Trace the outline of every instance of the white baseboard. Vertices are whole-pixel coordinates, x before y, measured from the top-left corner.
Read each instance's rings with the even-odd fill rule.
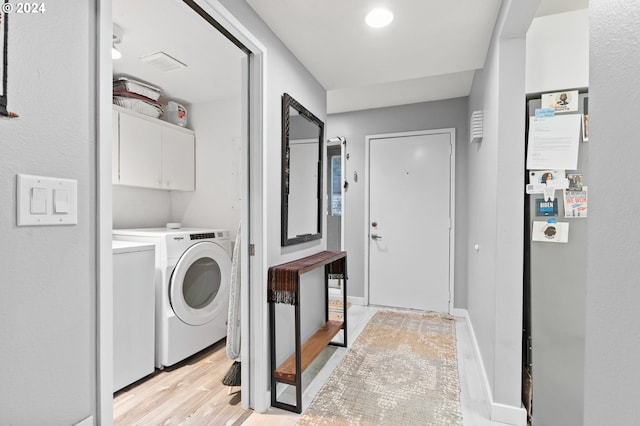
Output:
[[[94,421],[93,416],[90,416],[75,424],[74,426],[92,426],[94,425]]]
[[[527,426],[527,412],[525,408],[512,406],[493,402],[491,404],[491,420],[494,421],[516,426]]]
[[[367,304],[364,297],[360,297],[348,296],[347,299],[348,303],[350,303],[353,305],[366,306]]]
[[[491,420],[514,426],[527,426],[527,414],[526,409],[494,402],[493,395],[490,385],[478,343],[468,311],[465,309],[455,308],[451,310],[451,315],[465,319],[471,338],[474,351],[480,365],[482,380],[484,384],[485,391],[489,401],[490,405]]]
[[[450,315],[457,317],[463,318],[467,319],[467,323],[468,321],[468,312],[466,309],[454,308],[453,308],[450,313]]]

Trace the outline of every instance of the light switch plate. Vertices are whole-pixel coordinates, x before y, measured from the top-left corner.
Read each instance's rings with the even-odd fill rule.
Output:
[[[69,225],[77,225],[77,180],[19,174],[17,174],[17,226]],[[41,214],[42,206],[42,197],[44,197],[45,212]],[[33,197],[35,187],[38,197]],[[39,205],[32,205],[35,201]]]

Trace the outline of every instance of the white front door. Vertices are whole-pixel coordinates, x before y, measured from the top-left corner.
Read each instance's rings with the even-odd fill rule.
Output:
[[[455,132],[451,129],[405,135],[373,137],[369,138],[369,219],[368,224],[369,258],[369,303],[374,305],[442,312],[449,312],[450,291],[450,223],[452,168],[452,147]]]

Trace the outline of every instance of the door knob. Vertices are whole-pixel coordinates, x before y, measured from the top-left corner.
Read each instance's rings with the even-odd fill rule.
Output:
[[[375,234],[371,234],[371,238],[375,240],[383,239],[382,238],[382,236]]]

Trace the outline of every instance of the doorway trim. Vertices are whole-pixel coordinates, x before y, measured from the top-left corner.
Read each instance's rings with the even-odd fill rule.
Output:
[[[241,236],[241,310],[242,314],[241,339],[241,360],[246,367],[242,369],[243,394],[242,399],[243,408],[269,406],[268,398],[262,390],[268,388],[267,377],[263,374],[254,354],[268,353],[267,340],[261,332],[263,325],[261,307],[266,297],[261,291],[250,292],[250,282],[259,283],[266,282],[267,261],[264,247],[267,227],[265,221],[266,201],[264,197],[265,189],[262,177],[266,155],[263,140],[266,133],[266,76],[267,48],[217,0],[192,0],[195,4],[217,22],[249,51],[243,71],[243,148],[244,155],[242,175],[247,179],[243,182],[242,195],[243,199],[241,225],[244,230]],[[96,30],[96,55],[94,64],[97,81],[95,99],[97,145],[96,150],[96,199],[96,311],[95,322],[96,344],[96,425],[113,425],[113,366],[112,353],[113,347],[112,238],[112,159],[111,146],[112,142],[111,107],[112,65],[110,53],[112,40],[112,0],[97,0],[95,20],[89,22]],[[249,257],[249,244],[255,245],[255,256]],[[252,306],[257,310],[251,316]]]
[[[346,170],[346,154],[347,140],[343,137],[339,137],[335,138],[327,139],[324,155],[325,155],[325,164],[330,165],[330,159],[328,155],[328,148],[338,146],[340,147],[341,172],[341,210],[342,208],[340,223],[341,230],[340,233],[340,250],[345,252],[345,231],[346,195],[347,189],[345,185],[347,181]],[[330,215],[331,203],[331,194],[328,190],[327,199],[327,215]],[[326,178],[330,186],[331,175]],[[327,226],[327,233],[328,231],[328,224]]]
[[[455,157],[456,147],[455,128],[438,129],[393,133],[365,135],[365,178],[364,201],[364,281],[364,298],[368,306],[370,304],[369,285],[369,269],[370,249],[369,247],[370,217],[370,145],[372,140],[379,139],[399,138],[406,137],[448,133],[451,141],[450,170],[450,190],[449,209],[450,221],[449,244],[449,294],[448,313],[450,314],[454,308],[454,303],[455,241]]]

